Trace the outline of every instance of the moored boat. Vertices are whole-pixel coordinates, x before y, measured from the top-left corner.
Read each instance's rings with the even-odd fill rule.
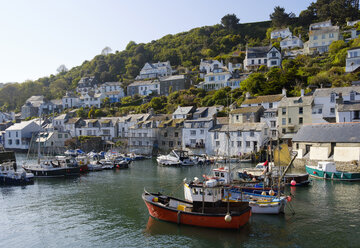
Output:
[[[318,162],[318,166],[310,166],[306,165],[305,167],[307,172],[311,177],[325,179],[331,180],[346,181],[360,181],[360,172],[354,172],[338,171],[337,172],[335,163],[331,162]]]
[[[243,226],[248,222],[251,215],[251,209],[247,202],[235,203],[225,203],[220,200],[209,202],[203,204],[200,202],[191,202],[164,195],[145,192],[142,197],[146,205],[151,216],[160,220],[181,224],[188,225],[212,228],[237,229]]]
[[[285,185],[296,186],[304,186],[308,185],[311,181],[309,179],[309,174],[305,173],[307,174],[286,174],[284,177],[284,179]]]
[[[12,162],[5,162],[1,164],[0,165],[0,185],[7,186],[20,185],[24,185],[31,184],[35,181],[33,180],[34,176],[32,173],[27,173],[24,171],[20,172],[16,170],[17,165],[15,161]]]

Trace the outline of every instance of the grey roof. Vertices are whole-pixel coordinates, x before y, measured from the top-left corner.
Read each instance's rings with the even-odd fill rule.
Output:
[[[318,29],[314,29],[309,32],[309,35],[317,35],[325,33],[334,32],[335,32],[339,31],[339,27],[337,26],[331,26],[329,27],[323,27]]]
[[[106,82],[101,85],[102,86],[121,86],[122,84],[122,82]]]
[[[171,75],[173,76],[163,77],[159,80],[164,81],[178,80],[185,79],[185,75]]]
[[[325,124],[321,124],[303,125],[297,133],[293,139],[293,141],[298,142],[327,143],[333,142],[344,143],[360,143],[360,123],[336,123],[332,124],[329,123]]]
[[[215,131],[220,132],[225,132],[230,131],[228,132],[241,131],[248,131],[252,130],[255,131],[259,131],[263,130],[266,126],[266,124],[264,123],[240,123],[238,124],[218,124],[213,127],[208,131],[213,132]]]
[[[330,96],[331,93],[336,93],[336,95],[339,95],[339,93],[342,93],[343,97],[345,95],[349,95],[350,93],[350,92],[354,91],[360,94],[360,86],[349,86],[351,87],[346,87],[328,88],[324,88],[316,89],[314,92],[313,96],[316,97],[326,97]]]
[[[354,103],[349,102],[348,103],[340,104],[338,104],[338,106],[337,111],[340,112],[355,111],[359,111],[360,109],[360,103],[358,102],[352,102]]]
[[[34,118],[33,120],[27,121],[23,121],[19,123],[15,123],[15,124],[7,128],[6,131],[15,130],[21,130],[26,127],[32,123],[35,123],[38,127],[39,125],[35,122]]]
[[[54,120],[66,120],[67,119],[67,115],[66,114],[62,114],[54,118]]]
[[[313,101],[313,96],[304,96],[300,97],[283,97],[279,104],[279,107],[287,107],[298,106],[302,106],[311,105]]]
[[[135,81],[128,86],[138,86],[149,85],[159,83],[159,81],[157,80],[149,80],[145,81]]]
[[[189,114],[193,108],[193,106],[183,107],[178,106],[178,107],[175,111],[174,113],[173,111],[173,115],[180,115]]]

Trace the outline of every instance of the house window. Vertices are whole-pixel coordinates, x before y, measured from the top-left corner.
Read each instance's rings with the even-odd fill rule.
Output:
[[[176,137],[178,137],[178,132],[175,132],[174,135]]]
[[[299,114],[303,114],[303,107],[299,107]]]
[[[282,125],[286,125],[286,118],[282,118]]]
[[[355,101],[355,92],[351,91],[353,92],[350,92],[350,101]]]
[[[9,132],[9,139],[11,136],[11,132]]]
[[[250,147],[250,141],[246,141],[246,147]]]
[[[16,131],[16,137],[18,137],[18,131]]]
[[[204,130],[200,130],[200,134],[204,134]]]
[[[58,136],[59,140],[60,139],[62,138],[62,134],[59,133]]]
[[[251,60],[251,64],[254,64],[254,60]]]
[[[68,138],[68,134],[64,134],[64,138]]]
[[[334,33],[330,33],[329,36],[329,38],[334,38]]]
[[[313,40],[317,40],[318,38],[315,34],[313,37]]]
[[[335,114],[335,108],[330,108],[330,112],[331,114]]]
[[[231,147],[234,147],[234,141],[231,141]]]
[[[239,115],[236,115],[236,119],[238,122],[239,119]]]
[[[261,64],[261,59],[258,59],[258,64]]]
[[[250,132],[250,137],[254,137],[254,131],[252,129]]]
[[[191,130],[190,133],[191,136],[196,136],[196,130]]]
[[[286,128],[283,128],[282,130],[282,134],[283,132],[285,135],[286,131]]]
[[[322,108],[318,109],[318,114],[322,114],[322,109],[320,109]]]
[[[12,145],[12,140],[10,140],[12,139],[8,140],[8,144],[11,145]]]
[[[330,98],[330,102],[333,102],[331,103],[335,102],[335,93],[331,93]]]
[[[214,139],[218,139],[219,137],[219,136],[218,132],[215,132],[214,135]]]
[[[167,137],[168,136],[166,131],[164,134],[164,137]]]
[[[267,63],[267,59],[264,59],[264,63],[266,64]]]
[[[276,52],[272,52],[272,57],[276,57]]]
[[[192,144],[196,144],[196,139],[190,139],[190,143]]]
[[[20,143],[19,139],[16,139],[15,143],[17,144],[15,145],[19,145]]]
[[[273,103],[269,103],[269,108],[273,108]]]
[[[169,141],[169,147],[173,147],[174,145],[173,146],[173,141]]]
[[[270,122],[271,124],[271,128],[275,128],[276,126],[276,121],[272,121]]]
[[[220,141],[216,141],[216,147],[219,147],[220,145]]]
[[[290,125],[291,122],[291,118],[288,118],[288,122]]]
[[[325,39],[325,34],[322,34],[322,39]]]
[[[241,141],[237,141],[237,147],[241,147]]]
[[[282,115],[285,115],[286,113],[286,108],[282,108]]]
[[[241,131],[237,131],[237,136],[240,137],[242,136],[242,132]]]
[[[358,120],[360,115],[360,111],[354,111],[354,118],[352,119]]]
[[[277,61],[273,61],[275,60],[271,61],[271,65],[277,65]]]
[[[139,141],[139,146],[142,146],[142,141]]]
[[[272,137],[276,137],[276,130],[272,130]]]
[[[181,146],[181,141],[179,141],[177,142],[178,146]]]
[[[147,133],[142,134],[145,136],[143,137],[147,137]]]
[[[299,124],[303,124],[303,117],[299,117]]]

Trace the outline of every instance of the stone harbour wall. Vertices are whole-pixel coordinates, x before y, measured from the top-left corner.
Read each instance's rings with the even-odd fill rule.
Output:
[[[360,172],[360,161],[353,161],[351,162],[335,162],[337,170],[342,171],[356,172]],[[305,165],[316,166],[318,162],[322,161],[324,160],[311,160],[308,158],[302,158],[300,159],[295,159],[293,163],[293,165],[295,168],[299,168],[304,169],[305,167]],[[327,160],[327,161],[332,162],[334,161],[331,161]]]

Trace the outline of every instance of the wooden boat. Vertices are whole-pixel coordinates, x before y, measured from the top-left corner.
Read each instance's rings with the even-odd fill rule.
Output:
[[[284,177],[285,185],[294,186],[305,186],[309,184],[310,182],[309,178],[309,174],[305,173],[307,174],[286,174]]]
[[[247,202],[231,203],[228,208],[226,203],[221,201],[201,203],[203,202],[191,202],[164,195],[145,192],[142,197],[146,205],[151,216],[160,220],[181,224],[188,225],[212,228],[237,229],[243,226],[248,222],[251,215],[251,209]],[[227,210],[229,207],[229,213]]]
[[[315,178],[319,178],[331,180],[346,181],[360,181],[360,174],[359,172],[355,172],[337,171],[336,168],[335,163],[331,162],[318,162],[318,166],[310,166],[306,165],[306,170],[309,175]]]

